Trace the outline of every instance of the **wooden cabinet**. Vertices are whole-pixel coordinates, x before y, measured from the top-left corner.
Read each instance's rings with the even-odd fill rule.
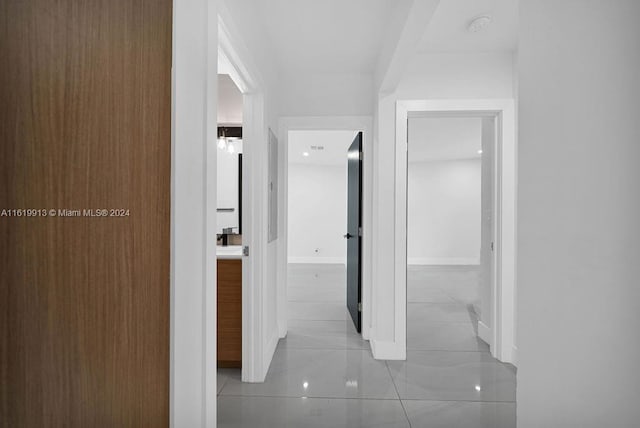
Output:
[[[217,357],[218,367],[241,367],[242,353],[242,259],[217,259]]]

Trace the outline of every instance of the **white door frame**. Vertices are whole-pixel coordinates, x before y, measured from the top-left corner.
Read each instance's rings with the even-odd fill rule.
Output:
[[[216,427],[217,313],[216,279],[217,109],[217,66],[220,52],[226,65],[232,66],[231,75],[244,94],[245,145],[250,147],[252,167],[256,167],[250,179],[251,222],[246,227],[259,232],[264,230],[266,187],[261,191],[260,185],[266,181],[259,170],[266,162],[266,156],[261,149],[266,143],[267,129],[265,119],[264,87],[230,15],[221,2],[214,0],[186,0],[173,3],[172,90],[171,223],[170,282],[170,370],[169,423],[171,427]],[[243,287],[243,380],[260,380],[265,370],[260,336],[262,317],[262,288],[266,283],[265,272],[266,234],[248,232],[248,239],[252,252],[243,265],[243,277],[249,278]]]
[[[243,382],[263,382],[266,376],[270,357],[265,357],[266,333],[263,327],[266,314],[264,309],[265,289],[267,282],[266,255],[267,251],[267,176],[267,147],[268,129],[265,116],[265,93],[263,80],[236,28],[225,9],[221,7],[219,12],[218,29],[218,60],[222,70],[228,73],[243,95],[243,175],[242,204],[244,213],[242,220],[242,245],[249,248],[249,255],[243,257],[242,270],[242,371],[241,377]]]
[[[515,307],[516,195],[516,153],[515,108],[513,99],[505,99],[467,100],[398,100],[396,105],[395,178],[395,230],[397,231],[395,239],[395,287],[396,303],[396,333],[406,345],[407,232],[407,202],[408,120],[410,113],[451,114],[468,113],[472,115],[491,115],[497,117],[497,134],[495,150],[496,213],[495,220],[494,241],[496,245],[496,275],[492,285],[491,326],[487,332],[487,326],[479,325],[479,332],[483,339],[489,343],[491,354],[500,361],[515,363]]]
[[[169,423],[171,427],[216,427],[216,267],[215,263],[216,219],[216,169],[217,55],[218,47],[217,38],[218,2],[214,0],[185,0],[173,2],[172,49],[172,91],[171,217],[170,284],[170,372]]]
[[[372,147],[373,137],[372,133],[373,123],[371,116],[306,116],[304,117],[281,117],[279,121],[279,132],[281,139],[281,151],[279,161],[280,168],[279,207],[280,216],[278,227],[280,236],[278,242],[278,271],[277,275],[278,289],[278,324],[279,334],[281,338],[285,337],[287,332],[287,286],[288,240],[288,133],[292,130],[355,130],[363,132],[363,200],[362,273],[362,337],[369,341],[372,318],[371,314],[372,294],[372,224],[373,170]]]

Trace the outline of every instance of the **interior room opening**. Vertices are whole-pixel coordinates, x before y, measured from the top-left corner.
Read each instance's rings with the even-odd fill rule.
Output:
[[[323,345],[342,348],[350,340],[354,343],[361,341],[347,312],[347,238],[347,216],[348,182],[347,153],[358,131],[352,130],[291,130],[288,134],[288,267],[287,302],[288,334],[285,341],[288,346],[305,346],[311,348]]]
[[[490,328],[493,301],[492,286],[495,276],[494,232],[495,228],[495,178],[496,118],[492,116],[474,116],[470,114],[455,114],[448,116],[435,114],[409,117],[408,124],[407,213],[407,364],[417,364],[422,367],[443,366],[458,367],[444,385],[428,379],[428,370],[414,380],[426,388],[425,398],[499,403],[515,401],[515,369],[510,365],[501,363],[491,356],[487,337],[483,338],[482,325]]]
[[[217,261],[217,365],[219,369],[219,385],[221,375],[225,371],[237,371],[238,378],[242,360],[242,223],[247,214],[242,205],[242,188],[243,154],[242,134],[243,112],[243,95],[228,74],[218,74],[218,103],[217,116],[218,128],[217,151],[217,244],[216,249]]]
[[[481,240],[482,122],[480,118],[467,118],[426,117],[409,119],[408,189],[408,305],[409,321],[408,344],[410,349],[417,345],[418,324],[431,324],[414,318],[424,316],[436,307],[452,310],[454,306],[460,311],[461,321],[470,321],[481,313],[480,282],[481,276],[480,253]],[[477,349],[478,345],[468,344],[465,349]]]

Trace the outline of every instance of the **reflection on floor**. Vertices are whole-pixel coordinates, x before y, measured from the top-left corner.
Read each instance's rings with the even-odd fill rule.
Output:
[[[408,361],[377,361],[372,358],[369,346],[355,331],[345,309],[345,268],[340,265],[289,265],[289,331],[286,339],[280,341],[265,382],[261,384],[240,383],[240,370],[223,369],[218,372],[218,427],[250,428],[344,427],[515,428],[515,371],[512,366],[499,363],[490,356],[487,346],[476,338],[477,272],[473,267],[410,267],[408,278]]]

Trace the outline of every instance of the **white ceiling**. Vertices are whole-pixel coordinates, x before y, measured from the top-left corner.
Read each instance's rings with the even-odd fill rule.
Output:
[[[480,158],[478,152],[481,148],[481,118],[410,118],[408,126],[409,141],[408,146],[408,156],[409,162],[415,162]]]
[[[242,94],[230,77],[226,74],[218,74],[218,94],[217,117],[217,123],[229,125],[234,124],[242,124],[243,114],[243,99]]]
[[[373,73],[383,40],[387,33],[387,23],[391,21],[394,13],[399,10],[401,5],[408,4],[410,0],[253,0],[264,19],[266,29],[274,48],[281,72],[299,71],[318,73]]]
[[[294,163],[310,165],[346,166],[347,160],[347,151],[354,139],[357,131],[343,130],[305,130],[303,131],[289,131],[288,138],[288,144],[289,148],[288,159],[289,163]],[[312,146],[324,148],[321,150],[314,150]],[[309,156],[304,156],[305,151]]]
[[[518,36],[518,0],[442,0],[439,4],[433,17],[428,26],[417,51],[424,53],[431,52],[481,52],[512,51],[516,49]],[[490,15],[492,19],[491,23],[482,31],[475,33],[469,32],[467,28],[472,19],[481,15]]]

